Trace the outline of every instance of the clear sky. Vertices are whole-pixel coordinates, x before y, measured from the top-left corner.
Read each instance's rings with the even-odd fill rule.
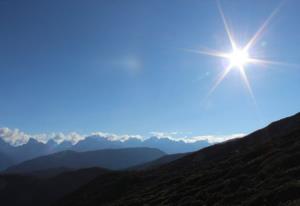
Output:
[[[245,69],[257,102],[254,104],[237,69],[231,71],[213,93],[208,94],[218,76],[224,69],[224,59],[188,52],[184,49],[209,48],[224,51],[230,51],[230,44],[216,2],[212,0],[126,0],[6,0],[1,0],[0,8],[0,127],[18,128],[23,131],[32,133],[45,132],[71,132],[88,133],[96,131],[146,135],[153,131],[178,132],[184,135],[229,134],[242,132],[247,133],[259,128],[270,122],[300,111],[300,65],[300,26],[300,1],[287,0],[270,23],[261,37],[249,53],[266,58],[289,63],[294,65],[245,65]],[[237,42],[241,45],[245,44],[280,3],[276,0],[239,0],[235,1],[221,1],[222,8]]]

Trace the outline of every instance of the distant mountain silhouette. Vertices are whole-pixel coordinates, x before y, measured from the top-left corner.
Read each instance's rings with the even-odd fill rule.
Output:
[[[109,149],[92,151],[84,152],[66,151],[60,152],[26,161],[14,166],[8,168],[4,173],[31,173],[35,171],[38,171],[64,167],[65,168],[76,169],[92,167],[100,167],[108,169],[116,170],[123,169],[157,159],[165,155],[165,153],[157,149],[147,148],[129,148],[125,149]]]
[[[211,145],[206,141],[199,141],[192,143],[187,143],[183,141],[174,141],[168,138],[159,138],[154,136],[147,139],[143,142],[143,144],[144,146],[154,148],[158,148],[165,152],[169,154],[181,153],[185,153],[195,151],[208,146]]]
[[[177,153],[184,153],[198,150],[209,145],[208,141],[200,141],[192,143],[186,143],[182,141],[176,141],[166,138],[162,138],[152,137],[144,141],[139,139],[134,138],[130,138],[125,141],[120,141],[118,140],[112,141],[104,137],[98,135],[94,135],[85,138],[85,139],[78,142],[77,144],[73,145],[68,141],[64,141],[58,145],[54,140],[51,139],[45,144],[31,138],[27,143],[16,147],[12,146],[5,142],[0,138],[0,161],[4,162],[0,166],[0,170],[6,169],[8,167],[37,157],[51,154],[62,151],[69,150],[80,152],[93,151],[93,150],[125,148],[145,147],[156,148],[170,154]]]
[[[44,144],[32,138],[27,142],[28,143],[15,148],[14,147],[15,151],[12,155],[13,158],[19,162],[21,162],[25,160],[34,158],[50,152],[51,148],[52,145],[50,145]]]
[[[8,166],[19,163],[23,161],[37,157],[43,155],[48,154],[54,151],[52,148],[54,148],[53,144],[45,144],[41,143],[36,140],[31,138],[26,144],[16,147],[12,146],[5,142],[0,138],[0,152],[11,160],[7,166]],[[1,165],[0,169],[4,169],[7,167],[5,167]]]
[[[72,150],[77,151],[81,151],[79,152],[86,151],[97,150],[102,149],[121,148],[122,148],[122,142],[120,141],[111,141],[105,138],[104,138],[97,136],[90,136],[80,141],[77,144],[72,147]]]
[[[80,141],[72,147],[72,150],[77,151],[88,151],[100,149],[117,148],[143,147],[157,148],[165,152],[170,154],[179,153],[191,152],[210,145],[207,141],[200,141],[192,143],[187,143],[183,141],[175,141],[168,138],[159,138],[154,136],[147,139],[143,141],[139,139],[132,138],[126,141],[111,141],[105,138],[96,135],[94,136],[90,136],[85,139]]]
[[[101,205],[228,205],[232,206],[237,205],[255,206],[259,205],[272,206],[295,206],[300,204],[300,113],[296,115],[276,122],[243,138],[233,140],[208,147],[152,170],[140,172],[122,172],[115,174],[108,173],[98,177],[83,187],[59,201],[56,206]]]
[[[0,153],[0,170],[2,170],[13,164],[13,162],[10,158],[10,157],[3,153]]]
[[[56,146],[53,152],[55,152],[67,150],[71,150],[73,146],[71,142],[69,141],[64,141],[62,142]]]
[[[10,158],[9,151],[13,149],[13,147],[0,138],[0,170],[2,170],[6,168],[14,163],[14,160],[13,160],[11,156]]]
[[[14,147],[12,146],[7,143],[2,139],[0,137],[0,149],[1,151],[6,153],[6,152],[12,148]]]

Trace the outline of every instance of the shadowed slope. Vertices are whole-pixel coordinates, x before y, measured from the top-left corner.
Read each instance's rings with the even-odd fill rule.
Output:
[[[15,206],[20,205],[24,206],[43,205],[49,205],[56,201],[59,198],[75,190],[81,186],[87,183],[96,177],[109,171],[99,168],[89,168],[76,171],[68,172],[55,176],[51,178],[45,178],[41,179],[36,177],[31,176],[15,175],[0,175],[0,194],[1,204],[6,205]]]
[[[280,205],[296,204],[300,197],[300,114],[275,122],[263,129],[257,131],[243,138],[233,140],[206,148],[156,169],[148,172],[130,172],[115,174],[109,174],[99,177],[72,194],[65,197],[56,205],[145,205],[241,205],[247,205],[251,206],[262,205],[272,206],[282,204]],[[104,188],[109,188],[108,192]]]
[[[129,168],[129,170],[146,170],[158,168],[160,166],[174,161],[188,155],[189,153],[180,153],[178,154],[174,154],[166,155],[158,159],[142,164]]]

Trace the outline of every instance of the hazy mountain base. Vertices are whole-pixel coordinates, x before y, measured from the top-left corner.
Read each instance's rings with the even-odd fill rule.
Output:
[[[127,170],[132,170],[130,171],[135,170],[137,171],[142,170],[146,170],[158,168],[159,166],[172,162],[185,156],[191,153],[178,153],[180,154],[176,154],[166,155],[162,157],[152,161],[144,163],[145,164],[140,164],[133,167],[128,168]]]
[[[124,148],[122,149],[108,149],[92,151],[84,152],[65,151],[45,156],[40,157],[30,160],[24,162],[14,166],[10,167],[5,171],[7,173],[22,174],[32,174],[36,171],[53,169],[58,168],[81,169],[81,168],[98,167],[114,170],[126,169],[126,168],[152,161],[162,157],[166,154],[158,149],[148,148]]]
[[[298,204],[300,200],[300,114],[294,116],[275,123],[246,137],[206,148],[157,169],[143,172],[122,172],[115,174],[106,174],[98,177],[72,194],[68,195],[55,205],[75,205],[164,205],[240,205],[253,206],[262,205],[271,206],[278,205],[285,206]]]

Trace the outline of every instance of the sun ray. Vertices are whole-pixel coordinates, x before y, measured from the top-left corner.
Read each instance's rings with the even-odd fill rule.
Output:
[[[229,65],[225,68],[223,72],[216,81],[212,88],[210,90],[208,94],[209,95],[213,93],[214,91],[223,80],[231,70],[232,69],[232,65],[231,64]]]
[[[256,104],[256,100],[255,96],[251,87],[251,85],[246,74],[244,67],[241,66],[239,69],[240,71],[240,73],[244,82],[251,97],[254,103]]]
[[[185,51],[193,53],[201,54],[211,56],[224,58],[228,58],[229,57],[227,53],[220,52],[211,50],[209,51],[208,49],[207,51],[203,50],[189,49],[182,49]]]
[[[279,5],[279,6],[276,7],[270,15],[263,23],[261,26],[249,41],[244,48],[245,51],[248,51],[256,42],[262,35],[262,34],[265,30],[275,15],[278,13],[284,2],[283,0]]]
[[[256,64],[271,65],[285,66],[290,67],[299,67],[299,65],[298,64],[294,64],[278,61],[269,60],[265,59],[253,58],[249,58],[249,62],[252,63]]]
[[[221,3],[218,1],[217,0],[218,9],[222,19],[226,32],[231,44],[232,48],[234,49],[236,48],[236,44],[234,40],[233,36],[229,28],[228,24],[226,20],[226,18],[224,14],[223,10],[221,6]]]
[[[260,121],[261,124],[261,118],[262,120],[260,110],[258,106],[257,101],[251,86],[250,81],[249,81],[245,71],[244,67],[240,67],[240,73],[245,84],[247,88],[247,89],[252,101],[255,108],[255,111],[258,116],[258,120]]]

